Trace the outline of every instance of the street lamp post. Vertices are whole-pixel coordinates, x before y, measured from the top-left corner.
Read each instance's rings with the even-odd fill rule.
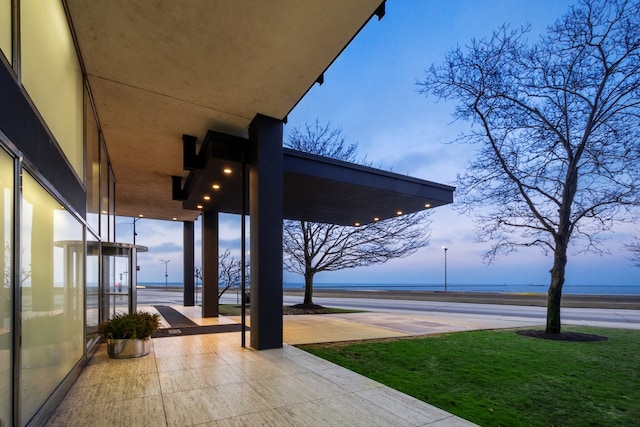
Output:
[[[133,243],[135,246],[136,242],[136,235],[137,237],[136,228],[136,222],[144,217],[145,216],[141,214],[137,217],[134,217],[133,220]]]
[[[165,260],[157,258],[155,260],[165,263],[165,289],[168,285],[168,262],[169,264],[170,260]]]
[[[444,255],[444,291],[447,292],[447,252],[448,248],[444,246],[443,245]]]

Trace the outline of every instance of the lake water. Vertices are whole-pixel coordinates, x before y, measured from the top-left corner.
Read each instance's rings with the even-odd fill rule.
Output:
[[[447,284],[447,291],[454,292],[480,292],[513,293],[547,293],[548,284]],[[357,283],[314,283],[314,289],[377,290],[435,291],[444,291],[444,284],[379,284]],[[636,286],[630,285],[623,286],[609,285],[564,285],[563,294],[617,295],[640,295],[640,285]],[[300,289],[304,287],[303,283],[284,283],[284,289]],[[138,285],[158,287],[165,287],[165,282],[140,282]],[[177,282],[168,282],[168,288],[181,288],[183,283]]]
[[[447,284],[447,291],[454,292],[483,292],[506,293],[546,293],[548,288],[548,284]],[[419,291],[444,291],[444,284],[369,284],[363,283],[359,284],[353,283],[314,283],[314,289],[339,289],[362,290],[396,290]],[[618,286],[612,285],[608,286],[586,285],[565,285],[563,289],[564,294],[618,295],[640,295],[640,286]],[[303,283],[284,283],[285,289],[300,289],[304,287]]]

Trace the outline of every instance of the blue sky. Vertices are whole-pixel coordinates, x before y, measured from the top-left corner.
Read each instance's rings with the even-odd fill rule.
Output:
[[[388,0],[386,16],[379,22],[373,18],[325,73],[325,84],[314,86],[289,115],[285,135],[294,128],[316,120],[341,129],[348,142],[359,144],[359,152],[376,167],[450,185],[474,154],[472,146],[448,143],[465,130],[465,123],[451,121],[453,105],[417,94],[415,82],[423,78],[425,69],[444,60],[445,53],[457,45],[464,46],[472,39],[487,36],[503,22],[517,27],[529,23],[533,26],[532,39],[563,14],[573,1],[551,0],[533,2],[522,0],[500,0],[412,1]],[[482,262],[482,255],[489,245],[474,244],[475,234],[472,220],[448,207],[433,209],[431,244],[408,258],[394,260],[382,265],[316,275],[316,282],[391,283],[442,283],[444,274],[444,255],[442,246],[448,246],[448,282],[454,284],[548,284],[551,261],[534,248],[499,258],[489,267]],[[637,230],[633,225],[627,225],[608,235],[606,246],[612,254],[607,256],[585,255],[570,257],[567,273],[567,284],[640,286],[640,269],[633,267],[623,246]],[[155,258],[169,259],[169,281],[182,281],[181,259],[182,225],[148,220],[137,222],[138,243],[150,246],[150,252],[141,256],[139,281],[164,281],[164,266]],[[221,248],[238,246],[239,219],[231,216],[221,216]],[[129,219],[120,219],[118,240],[129,241],[132,230]],[[302,282],[301,276],[285,273],[285,282]]]

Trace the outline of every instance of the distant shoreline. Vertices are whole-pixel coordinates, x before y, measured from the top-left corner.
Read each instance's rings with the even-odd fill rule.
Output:
[[[547,306],[547,293],[513,292],[478,292],[474,291],[458,292],[403,290],[353,290],[322,288],[314,288],[315,297],[343,298],[399,299],[484,304],[496,304],[534,306]],[[587,308],[604,308],[640,310],[640,295],[621,295],[563,294],[562,299],[562,307]],[[152,283],[139,283],[140,288],[148,287],[157,290],[175,291],[183,288],[182,284],[174,282],[165,287],[164,284]],[[284,287],[283,291],[284,295],[303,297],[304,289],[300,288],[296,289]],[[198,293],[202,289],[198,287]],[[234,293],[234,289],[228,292]]]
[[[547,295],[543,293],[519,293],[511,292],[507,293],[459,292],[428,291],[378,290],[371,291],[361,290],[322,289],[314,289],[314,297],[351,298],[396,299],[433,301],[484,304],[498,304],[536,306],[547,306]],[[567,294],[562,296],[562,307],[587,308],[640,309],[640,295],[585,295]],[[304,290],[295,290],[284,288],[284,294],[290,296],[303,296]]]

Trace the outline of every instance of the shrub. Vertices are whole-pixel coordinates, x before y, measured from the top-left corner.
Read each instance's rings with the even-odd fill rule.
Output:
[[[99,330],[101,335],[108,339],[144,339],[148,338],[160,328],[160,316],[157,314],[153,314],[141,311],[128,314],[122,313],[115,313],[110,320],[100,325]]]

